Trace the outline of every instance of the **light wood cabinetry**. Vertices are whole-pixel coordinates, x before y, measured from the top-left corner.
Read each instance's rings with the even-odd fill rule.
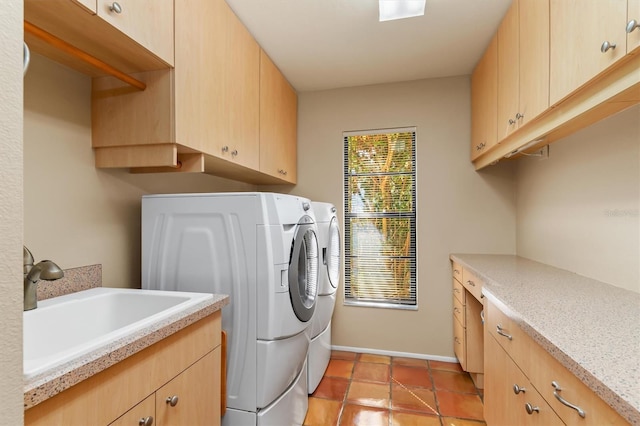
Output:
[[[484,415],[487,425],[496,426],[531,425],[550,426],[565,425],[543,398],[530,383],[526,376],[491,335],[487,333],[485,337],[485,356],[487,363],[485,373],[484,406]]]
[[[269,175],[280,178],[291,183],[296,183],[297,176],[297,94],[265,52],[261,50],[260,55],[260,171]]]
[[[640,0],[628,0],[627,25],[624,30],[628,31],[627,36],[627,53],[630,53],[636,49],[640,48]]]
[[[484,355],[483,346],[483,326],[481,316],[483,305],[467,288],[463,283],[465,269],[459,264],[453,261],[452,265],[453,275],[453,317],[454,339],[454,352],[464,371],[469,372],[477,387],[483,388]]]
[[[549,107],[549,0],[515,0],[507,12],[498,30],[498,140],[502,140],[511,133],[536,117]]]
[[[497,101],[498,79],[497,59],[498,49],[497,34],[491,41],[484,54],[474,70],[471,79],[471,98],[472,106],[471,129],[471,157],[472,161],[494,146],[497,142]]]
[[[550,103],[555,104],[620,59],[626,54],[626,34],[625,29],[627,13],[627,2],[623,0],[551,0],[550,11]],[[613,46],[603,53],[605,42]]]
[[[125,34],[169,64],[174,64],[174,36],[173,29],[174,7],[174,0],[97,0],[97,16]]]
[[[628,34],[625,25],[640,13],[639,0],[515,0],[498,29],[497,142],[474,155],[473,151],[478,144],[473,134],[484,125],[475,123],[474,119],[482,116],[482,89],[473,87],[472,77],[472,160],[477,170],[505,159],[519,155],[523,152],[531,152],[640,102],[640,57],[637,53],[640,42],[640,28]],[[605,53],[603,44],[606,40],[611,46]],[[493,126],[493,117],[489,117],[486,126]]]
[[[296,183],[297,95],[280,72],[264,53],[224,0],[187,2],[175,11],[175,69],[141,73],[134,76],[147,84],[147,90],[140,92],[131,90],[113,77],[94,78],[92,89],[92,140],[97,168],[131,168],[138,172],[204,172],[252,183],[278,184]]]
[[[489,426],[505,424],[529,424],[524,419],[546,418],[544,422],[536,424],[599,425],[624,425],[629,424],[590,389],[539,345],[491,301],[485,301],[485,419]],[[523,399],[535,398],[529,403],[539,407],[540,411],[522,415]],[[525,392],[514,393],[514,385],[526,388]],[[554,416],[545,417],[548,411],[555,412]],[[574,408],[560,401],[560,398],[576,407]]]
[[[220,424],[220,367],[221,315],[219,311],[143,350],[26,411],[25,425],[88,425],[107,425],[117,420],[117,424],[137,424],[142,417],[154,416],[156,425],[169,424]],[[178,404],[174,407],[167,407],[166,397],[178,395]],[[135,423],[127,423],[131,419]]]
[[[130,0],[118,1],[122,8],[119,14],[108,9],[114,1],[98,0],[24,0],[24,17],[26,21],[123,72],[128,73],[169,68],[173,63],[173,0]],[[30,34],[25,32],[25,40],[32,50],[91,76],[105,75],[105,72]]]

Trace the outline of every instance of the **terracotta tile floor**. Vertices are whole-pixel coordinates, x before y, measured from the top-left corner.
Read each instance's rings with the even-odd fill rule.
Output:
[[[486,425],[483,420],[482,392],[477,389],[468,374],[462,371],[459,364],[338,351],[332,351],[331,359],[324,376],[316,391],[309,398],[309,407],[304,426],[479,426]]]

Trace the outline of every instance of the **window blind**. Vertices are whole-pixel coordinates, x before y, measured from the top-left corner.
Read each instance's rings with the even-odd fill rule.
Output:
[[[401,308],[409,309],[417,307],[416,270],[416,173],[415,166],[416,130],[412,129],[388,129],[375,132],[345,133],[344,137],[345,275],[344,296],[345,304]]]

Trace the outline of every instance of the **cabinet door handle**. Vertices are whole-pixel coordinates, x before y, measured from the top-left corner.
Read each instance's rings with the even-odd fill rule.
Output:
[[[238,155],[238,153],[237,148],[235,151],[234,149],[231,153],[232,156],[234,157]]]
[[[517,123],[516,122],[514,119],[509,119],[508,121],[509,125],[513,125]]]
[[[512,335],[506,333],[501,325],[502,324],[497,324],[496,327],[496,331],[498,334],[507,338],[510,340],[512,340]]]
[[[122,9],[121,5],[117,2],[113,2],[111,6],[109,6],[109,10],[118,14],[122,13]]]
[[[580,417],[585,418],[586,414],[584,410],[583,410],[579,407],[569,402],[560,396],[558,392],[560,392],[562,389],[559,384],[555,381],[552,381],[552,385],[554,389],[554,390],[553,394],[560,403],[577,411]]]
[[[634,19],[633,19],[629,21],[626,27],[626,32],[630,34],[632,32],[637,28],[640,28],[640,23]]]
[[[474,282],[470,280],[467,280],[467,284],[469,284],[469,285],[474,287],[476,286]]]
[[[535,407],[530,404],[531,403],[526,403],[525,406],[525,408],[528,414],[531,415],[535,412],[539,413],[540,410],[539,407],[535,406]]]
[[[455,342],[455,343],[460,344],[461,344],[461,342],[458,337],[456,337],[454,338]]]
[[[458,269],[457,269],[454,269],[454,274],[458,274],[459,276],[460,272]]]
[[[458,288],[454,288],[453,291],[457,293],[460,293],[460,290]]]
[[[522,392],[523,393],[527,392],[526,391],[526,388],[518,386],[519,385],[515,384],[513,386],[513,390],[516,395]]]
[[[139,426],[152,426],[154,420],[152,416],[146,416],[148,417],[144,417],[139,420]]]
[[[454,307],[454,312],[458,313],[462,313],[461,312],[457,307]]]
[[[175,407],[178,404],[179,400],[178,396],[177,395],[173,395],[166,398],[165,402],[171,406],[171,407]]]
[[[615,49],[616,48],[616,44],[611,43],[608,41],[604,41],[602,45],[601,46],[601,52],[604,53],[611,49]]]
[[[517,120],[521,120],[520,119],[524,118],[524,115],[518,112],[515,117],[516,117]]]
[[[225,153],[229,151],[229,147],[227,146],[223,146],[222,148],[222,152]]]

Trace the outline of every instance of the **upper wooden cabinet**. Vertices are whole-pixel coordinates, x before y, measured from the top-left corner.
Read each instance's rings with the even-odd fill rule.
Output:
[[[640,21],[640,0],[514,0],[497,31],[497,72],[496,107],[497,133],[496,142],[483,145],[484,139],[477,137],[487,128],[494,128],[493,106],[489,106],[487,99],[493,99],[493,79],[483,82],[480,77],[485,54],[472,75],[472,130],[471,147],[474,166],[479,169],[540,148],[640,102],[640,27],[635,27],[635,21]],[[493,40],[487,51],[492,50]]]
[[[185,3],[175,11],[175,69],[134,75],[148,85],[143,92],[129,90],[120,82],[111,77],[93,79],[92,120],[92,138],[97,168],[126,167],[142,172],[190,171],[209,173],[245,182],[271,184],[296,183],[296,148],[297,98],[295,92],[228,6],[224,0],[209,0]]]
[[[512,132],[536,117],[549,107],[549,0],[515,0],[505,16],[498,30],[498,139],[502,140]]]
[[[626,54],[626,46],[627,0],[551,0],[550,15],[550,100],[552,105],[561,100],[621,58]]]
[[[497,65],[498,45],[497,36],[494,36],[480,61],[478,63],[472,75],[471,82],[471,100],[472,104],[471,131],[471,157],[472,161],[487,151],[497,143],[497,106],[498,72]]]
[[[174,64],[173,21],[174,7],[173,0],[97,0],[97,16],[125,34],[169,64]],[[83,3],[88,3],[88,0],[82,0]]]
[[[280,178],[291,183],[295,183],[297,178],[297,94],[265,52],[261,50],[260,57],[260,171],[269,175]]]
[[[166,69],[173,65],[174,56],[173,31],[173,0],[120,0],[116,2],[101,0],[24,0],[24,20],[57,38],[111,66],[124,73],[131,73],[150,70]],[[95,67],[29,33],[25,31],[25,40],[31,49],[90,76],[98,76],[107,74],[103,70]]]
[[[627,38],[627,53],[629,53],[636,49],[640,47],[640,0],[628,0],[627,24],[626,31],[628,31]]]

